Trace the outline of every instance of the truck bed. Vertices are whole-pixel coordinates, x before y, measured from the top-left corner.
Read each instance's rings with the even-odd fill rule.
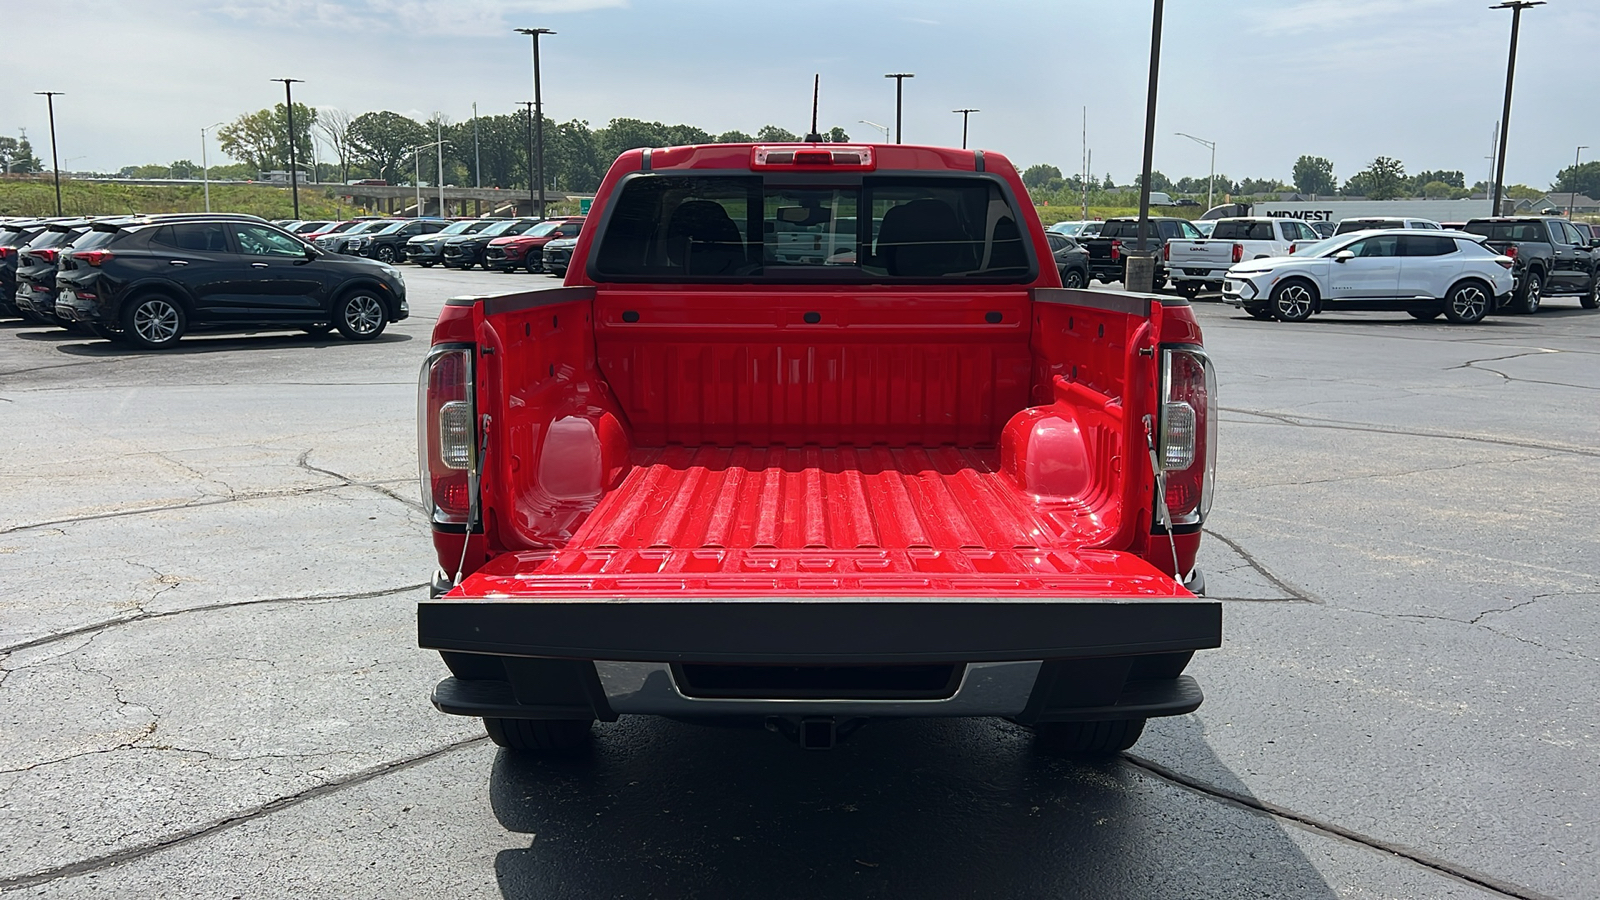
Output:
[[[630,470],[620,487],[608,493],[563,548],[509,554],[490,563],[483,573],[493,579],[515,577],[514,594],[559,594],[577,591],[622,595],[763,593],[1036,595],[1045,593],[1110,597],[1172,596],[1182,588],[1132,554],[1084,548],[1083,530],[1103,527],[1084,503],[1040,500],[1022,494],[999,468],[999,450],[946,448],[833,448],[671,447],[635,449]],[[494,594],[495,585],[472,586]]]

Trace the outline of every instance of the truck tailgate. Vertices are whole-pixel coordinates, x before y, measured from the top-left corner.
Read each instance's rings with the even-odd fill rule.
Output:
[[[1040,502],[1021,494],[998,469],[998,451],[939,448],[673,448],[636,450],[633,468],[562,548],[502,554],[442,598],[420,605],[419,633],[423,647],[481,653],[642,661],[803,662],[975,661],[1157,653],[1219,646],[1220,604],[1198,599],[1133,553],[1084,548],[1085,509]]]

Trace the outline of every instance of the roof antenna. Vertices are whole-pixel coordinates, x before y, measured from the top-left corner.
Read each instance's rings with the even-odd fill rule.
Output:
[[[810,133],[806,136],[806,142],[817,143],[823,142],[823,138],[817,131],[818,109],[818,99],[820,84],[820,74],[814,74],[813,104]]]

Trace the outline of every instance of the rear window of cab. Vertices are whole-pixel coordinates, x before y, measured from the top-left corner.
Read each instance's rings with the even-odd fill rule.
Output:
[[[998,179],[982,176],[867,175],[811,181],[731,174],[637,174],[624,179],[607,214],[591,273],[600,281],[863,282],[887,281],[1020,283],[1032,281],[1037,271],[1030,242],[1024,239],[1017,207]]]

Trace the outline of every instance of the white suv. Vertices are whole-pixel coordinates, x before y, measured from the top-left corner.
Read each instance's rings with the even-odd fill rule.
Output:
[[[1298,251],[1294,256],[1246,261],[1228,269],[1222,298],[1256,318],[1302,321],[1326,309],[1403,311],[1418,319],[1431,319],[1443,314],[1453,323],[1474,324],[1510,298],[1514,288],[1513,260],[1485,247],[1479,236],[1450,231],[1392,229],[1342,234]]]

